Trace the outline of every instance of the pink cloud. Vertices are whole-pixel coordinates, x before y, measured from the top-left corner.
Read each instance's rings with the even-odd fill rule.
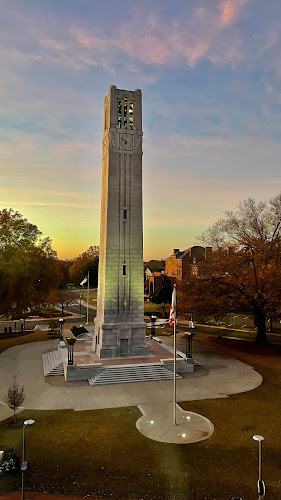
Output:
[[[213,46],[217,46],[219,34],[225,31],[225,27],[230,24],[237,16],[241,8],[248,0],[224,0],[220,5],[219,12],[215,7],[199,8],[179,18],[174,17],[166,22],[154,14],[147,15],[142,9],[135,9],[131,22],[121,26],[114,37],[100,36],[79,28],[72,28],[70,33],[87,54],[83,54],[83,62],[91,61],[92,52],[95,48],[95,57],[99,50],[104,57],[105,53],[109,59],[113,57],[112,50],[124,52],[133,58],[137,58],[146,64],[163,64],[174,61],[178,57],[183,57],[191,67],[199,58],[206,57],[212,60]],[[236,55],[224,48],[225,58],[220,57],[220,61],[225,61]]]
[[[245,4],[246,0],[226,0],[221,3],[220,7],[221,13],[220,19],[222,26],[226,25],[230,23],[238,16],[240,8]]]
[[[45,47],[46,48],[50,48],[54,49],[58,51],[63,51],[64,49],[64,45],[59,42],[56,41],[56,40],[48,38],[41,40],[41,45]]]
[[[106,49],[107,48],[113,43],[113,40],[104,37],[94,36],[90,34],[86,31],[82,29],[78,28],[72,28],[70,31],[73,36],[77,41],[80,44],[85,47],[90,48]]]

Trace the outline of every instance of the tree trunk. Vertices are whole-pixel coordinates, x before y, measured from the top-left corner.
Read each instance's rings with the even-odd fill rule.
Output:
[[[254,319],[254,324],[257,329],[256,337],[255,341],[257,345],[268,345],[269,343],[268,338],[267,340],[266,323],[266,317],[264,313],[260,312],[255,314]]]
[[[16,416],[15,415],[16,409],[15,408],[13,409],[14,413],[14,423],[16,423]]]

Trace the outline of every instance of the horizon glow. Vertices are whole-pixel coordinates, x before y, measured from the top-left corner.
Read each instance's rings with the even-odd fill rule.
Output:
[[[89,0],[61,2],[29,2],[25,0],[2,0],[0,8],[1,65],[0,152],[0,208],[11,208],[18,211],[51,239],[60,259],[73,258],[99,242],[103,102],[110,84],[130,90],[141,87],[143,99],[144,156],[143,163],[144,260],[167,258],[174,248],[185,249],[197,243],[197,236],[240,202],[250,197],[265,201],[281,192],[280,162],[281,152],[281,100],[280,27],[281,3],[273,0],[269,6],[261,0],[191,0],[188,4],[183,0],[175,0],[172,5],[166,0],[144,1],[139,5],[133,5],[124,0],[95,5]]]

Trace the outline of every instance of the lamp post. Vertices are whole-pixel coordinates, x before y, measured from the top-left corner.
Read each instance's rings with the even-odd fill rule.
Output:
[[[80,286],[80,317],[81,315],[81,301],[82,295],[81,284]]]
[[[27,470],[27,461],[25,461],[25,429],[27,425],[32,425],[36,422],[32,419],[28,419],[23,422],[23,439],[22,458],[21,468],[22,484],[22,497],[21,495],[22,500],[24,500],[24,476]]]
[[[155,335],[155,323],[157,319],[157,316],[151,315],[151,337],[154,337]]]
[[[187,345],[189,332],[184,332],[185,336],[186,346],[185,344],[186,349],[185,350],[186,357],[187,359],[188,355]]]
[[[73,365],[73,361],[74,345],[76,341],[76,338],[70,338],[68,337],[66,338],[68,350],[68,365]]]
[[[22,318],[18,321],[22,321],[23,323],[21,325],[21,329],[24,333],[25,331],[25,318],[26,317]]]
[[[188,351],[188,358],[192,358],[192,340],[195,335],[194,333],[188,333],[189,348],[188,349],[189,353]]]
[[[265,484],[263,480],[262,482],[262,442],[264,439],[264,437],[260,435],[254,435],[253,438],[254,440],[259,442],[259,475],[257,487],[258,487],[258,496],[259,500],[263,500],[265,495]]]
[[[192,359],[192,338],[196,335],[193,333],[187,332],[183,332],[185,333],[186,345],[186,358]],[[188,349],[187,346],[187,341],[188,343]]]
[[[63,335],[63,326],[65,322],[65,320],[61,318],[59,319],[58,320],[60,328],[60,340],[64,340]]]

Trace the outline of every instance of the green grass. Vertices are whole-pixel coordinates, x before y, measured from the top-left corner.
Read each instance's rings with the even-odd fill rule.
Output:
[[[93,299],[97,299],[97,291],[95,290],[89,290],[89,301],[91,305],[93,301]],[[83,290],[82,296],[82,300],[87,301],[87,290]],[[96,305],[96,301],[94,301],[93,305]]]
[[[159,305],[155,304],[152,302],[145,301],[144,304],[144,314],[148,313],[149,312],[158,312],[162,314],[163,312],[163,308]],[[166,305],[166,312],[168,312],[168,305]]]
[[[44,491],[83,496],[92,495],[119,500],[127,499],[212,500],[229,500],[234,496],[240,496],[245,500],[255,500],[258,468],[258,447],[251,437],[255,434],[262,434],[265,438],[263,446],[263,477],[267,486],[267,500],[281,499],[281,440],[280,425],[281,405],[280,390],[281,386],[280,347],[272,347],[262,356],[253,344],[238,342],[241,348],[253,349],[253,354],[248,355],[248,361],[264,376],[264,383],[255,390],[223,399],[185,402],[181,404],[183,408],[203,414],[213,422],[216,431],[210,438],[200,443],[188,445],[178,445],[159,443],[148,439],[138,432],[135,426],[136,420],[142,415],[136,407],[76,412],[72,410],[48,411],[26,410],[19,415],[19,419],[34,418],[36,422],[26,433],[26,455],[29,465],[27,476],[27,488],[34,491]],[[6,427],[6,421],[0,423],[0,449],[15,448],[20,456],[22,441],[21,428]],[[236,345],[235,341],[221,340],[225,344]]]

